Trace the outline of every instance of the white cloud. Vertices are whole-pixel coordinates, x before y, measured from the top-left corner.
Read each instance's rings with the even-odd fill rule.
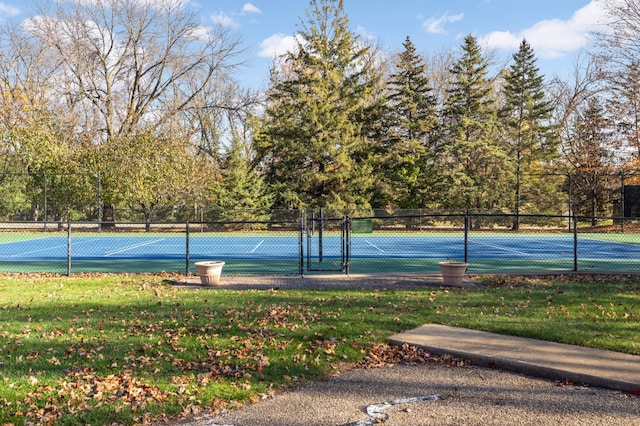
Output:
[[[297,40],[295,36],[287,36],[278,32],[260,43],[260,50],[258,54],[259,57],[274,58],[280,56],[286,53],[295,51],[298,44]]]
[[[19,14],[20,13],[20,9],[2,2],[0,2],[0,16],[15,16]]]
[[[235,12],[230,15],[223,12],[220,12],[216,14],[211,16],[212,21],[224,27],[229,27],[236,28],[240,26],[240,25],[236,18],[241,17],[247,14],[261,13],[261,10],[252,4],[250,3],[245,3],[242,8],[242,12]]]
[[[232,17],[222,12],[219,13],[211,16],[212,21],[224,27],[238,27],[239,25]]]
[[[26,32],[33,35],[41,36],[42,34],[40,28],[50,22],[54,22],[55,24],[55,19],[51,17],[47,16],[40,15],[36,15],[36,16],[25,19],[21,24],[22,29]]]
[[[445,28],[445,24],[457,22],[464,18],[464,13],[453,15],[445,14],[437,18],[429,18],[424,21],[422,25],[425,30],[429,33],[437,34],[441,34],[446,32]]]
[[[245,13],[261,13],[261,10],[257,7],[251,3],[245,3],[243,6],[242,11]]]
[[[202,25],[197,25],[190,31],[189,36],[194,40],[207,41],[210,37],[210,28],[208,28]]]
[[[366,41],[374,41],[377,37],[373,34],[367,31],[367,29],[363,26],[358,25],[355,31],[358,36],[362,39]]]
[[[532,26],[517,33],[506,31],[495,31],[481,38],[479,42],[491,49],[516,51],[522,39],[526,39],[534,49],[539,57],[548,59],[561,57],[585,47],[591,40],[593,31],[601,30],[607,19],[607,15],[604,5],[604,0],[592,0],[589,4],[578,10],[567,20],[550,19],[537,22]]]

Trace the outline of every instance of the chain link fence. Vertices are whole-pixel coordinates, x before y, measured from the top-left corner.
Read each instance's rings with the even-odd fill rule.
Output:
[[[571,271],[629,273],[640,272],[640,222],[629,218],[608,216],[526,215],[450,212],[360,210],[356,211],[292,210],[284,212],[261,212],[262,220],[245,220],[249,212],[227,212],[228,220],[191,222],[4,221],[0,223],[0,272],[14,273],[45,272],[68,274],[83,272],[129,273],[134,272],[162,272],[195,273],[194,263],[203,260],[224,260],[224,274],[252,275],[257,274],[298,275],[326,273],[383,274],[434,274],[439,272],[438,262],[449,260],[469,262],[469,273],[558,273]]]
[[[236,220],[255,221],[278,219],[271,210],[233,210],[217,208],[211,200],[212,194],[205,194],[185,196],[180,206],[156,200],[142,203],[135,200],[112,201],[113,195],[106,192],[104,182],[113,180],[105,174],[73,174],[65,175],[43,174],[17,174],[5,173],[0,175],[0,220],[45,222],[54,221],[141,222],[200,222]],[[522,174],[518,188],[503,188],[503,194],[510,194],[501,198],[498,213],[516,214],[516,227],[519,214],[575,215],[589,217],[596,223],[600,217],[640,217],[640,174],[622,173],[594,173],[546,174]],[[376,215],[406,215],[405,211],[380,211]],[[434,206],[441,204],[444,200],[433,200]],[[417,210],[415,214],[428,213],[428,210]],[[332,213],[327,209],[324,216],[329,217]],[[135,207],[144,204],[154,207]]]

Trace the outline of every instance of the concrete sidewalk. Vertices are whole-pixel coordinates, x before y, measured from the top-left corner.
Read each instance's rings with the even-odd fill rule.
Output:
[[[189,286],[205,289],[250,290],[248,289],[259,290],[277,289],[284,290],[329,290],[352,289],[383,290],[418,290],[428,288],[439,288],[443,286],[441,274],[413,275],[400,276],[396,275],[341,274],[297,275],[275,275],[269,276],[255,275],[226,275],[222,274],[219,284],[212,286],[202,286],[199,277],[195,275],[181,277],[174,282],[178,285]],[[471,281],[465,281],[462,287],[476,287],[479,286]]]
[[[520,373],[542,378],[559,380],[628,392],[640,392],[640,356],[525,338],[508,336],[485,332],[433,324],[429,324],[412,330],[391,336],[389,340],[392,344],[401,345],[405,343],[425,349],[434,354],[448,354],[468,360],[477,365]]]

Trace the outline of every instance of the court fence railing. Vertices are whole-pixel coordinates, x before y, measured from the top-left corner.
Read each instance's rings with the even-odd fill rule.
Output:
[[[585,272],[640,273],[640,221],[634,218],[554,215],[520,215],[486,212],[425,212],[421,210],[353,210],[349,211],[308,210],[291,212],[285,220],[240,220],[205,222],[79,222],[8,221],[0,222],[0,272],[9,273],[47,272],[71,275],[75,273],[163,273],[195,274],[195,262],[203,260],[225,260],[223,275],[305,275],[329,273],[360,274],[435,274],[439,272],[438,262],[453,260],[469,263],[468,273],[499,273],[504,274]]]
[[[0,220],[35,220],[46,221],[58,219],[133,222],[149,220],[153,222],[230,220],[229,215],[236,216],[242,209],[224,209],[211,201],[211,195],[206,192],[188,199],[160,201],[152,207],[139,205],[136,199],[122,199],[114,204],[113,183],[119,181],[112,173],[119,173],[114,169],[93,172],[67,173],[48,173],[32,170],[28,172],[2,173],[4,187],[0,199]],[[522,173],[517,199],[508,196],[499,207],[515,213],[540,214],[574,214],[631,216],[640,214],[640,174],[622,170],[614,172],[605,170],[583,171],[576,170],[572,173]],[[264,209],[245,209],[244,213],[253,216]],[[431,201],[435,205],[449,202],[437,196]],[[283,213],[292,210],[282,209]]]

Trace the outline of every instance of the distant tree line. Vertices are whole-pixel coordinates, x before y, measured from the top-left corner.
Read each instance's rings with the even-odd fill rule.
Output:
[[[598,38],[598,51],[576,63],[571,79],[547,79],[540,73],[533,47],[524,39],[506,67],[497,69],[474,36],[467,35],[458,50],[422,55],[408,36],[397,52],[385,52],[365,42],[352,31],[341,0],[310,0],[305,19],[301,21],[296,49],[274,60],[266,94],[244,89],[233,73],[244,61],[240,40],[222,26],[206,29],[178,2],[142,2],[130,0],[103,0],[95,2],[56,2],[42,8],[37,16],[18,25],[3,25],[0,55],[0,217],[10,216],[17,206],[28,206],[29,218],[41,217],[46,190],[47,215],[63,218],[99,217],[110,221],[116,208],[140,212],[149,221],[155,211],[181,208],[188,217],[209,209],[295,209],[313,207],[340,209],[370,208],[496,211],[520,213],[563,213],[570,205],[576,214],[613,215],[611,199],[621,177],[635,175],[640,159],[640,51],[632,27],[640,23],[640,11],[633,7],[620,9],[606,1],[612,16],[626,14]]]

